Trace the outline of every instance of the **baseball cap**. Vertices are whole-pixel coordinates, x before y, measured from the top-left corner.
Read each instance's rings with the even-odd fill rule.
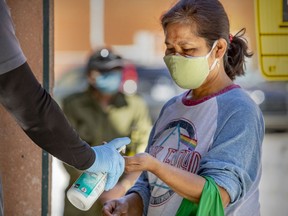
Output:
[[[97,70],[101,72],[109,71],[110,70],[114,68],[123,68],[124,66],[124,62],[122,58],[118,55],[114,54],[110,49],[106,48],[101,48],[103,49],[98,50],[93,54],[90,57],[88,62],[87,69],[88,72],[92,70]]]

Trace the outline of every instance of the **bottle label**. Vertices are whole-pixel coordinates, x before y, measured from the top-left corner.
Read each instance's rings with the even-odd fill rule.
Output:
[[[73,185],[74,188],[86,197],[88,197],[91,193],[95,187],[99,187],[99,183],[102,187],[103,185],[102,181],[104,180],[103,177],[105,177],[103,173],[96,174],[92,173],[84,172],[75,182]]]

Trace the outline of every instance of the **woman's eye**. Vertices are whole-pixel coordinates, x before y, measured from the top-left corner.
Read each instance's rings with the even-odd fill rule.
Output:
[[[183,52],[188,53],[192,52],[196,49],[192,48],[188,48],[190,49],[183,49]]]
[[[166,48],[166,52],[164,53],[168,54],[175,53],[175,49],[173,48]]]

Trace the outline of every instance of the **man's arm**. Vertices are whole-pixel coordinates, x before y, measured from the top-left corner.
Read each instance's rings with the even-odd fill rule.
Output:
[[[83,170],[87,169],[91,172],[108,172],[108,177],[105,189],[111,189],[116,183],[124,170],[124,159],[117,150],[119,148],[130,143],[130,138],[122,138],[115,139],[104,146],[96,147],[91,148],[87,143],[82,140],[66,119],[62,111],[57,104],[45,90],[41,86],[34,76],[28,64],[16,37],[9,9],[4,0],[0,0],[0,102],[11,114],[29,137],[39,146],[54,156],[68,164],[78,169]],[[107,160],[108,156],[114,160]]]
[[[70,165],[82,170],[89,168],[95,160],[95,153],[85,142],[80,139],[78,135],[69,124],[58,105],[51,97],[41,86],[39,82],[37,81],[28,64],[16,36],[9,8],[3,0],[0,0],[0,102],[11,114],[17,121],[28,136],[39,146],[56,157]]]
[[[27,135],[39,146],[54,156],[68,164],[73,166],[78,169],[83,170],[89,168],[95,160],[95,154],[88,144],[82,140],[70,125],[66,119],[62,111],[55,101],[51,97],[41,86],[34,76],[28,64],[26,63],[17,68],[0,76],[0,103],[10,112]]]

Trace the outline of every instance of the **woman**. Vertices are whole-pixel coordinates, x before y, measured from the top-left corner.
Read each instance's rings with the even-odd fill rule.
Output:
[[[176,84],[189,91],[173,98],[164,105],[159,117],[152,130],[146,152],[133,157],[126,157],[126,171],[144,171],[134,186],[130,189],[125,197],[107,202],[103,209],[103,215],[110,215],[148,215],[154,216],[164,215],[239,215],[252,216],[260,215],[259,194],[258,188],[261,174],[261,149],[264,133],[264,126],[261,112],[257,106],[241,88],[232,82],[238,76],[244,75],[244,59],[253,55],[247,51],[247,43],[242,37],[246,30],[242,30],[233,37],[229,33],[229,21],[222,5],[218,0],[184,0],[179,2],[163,15],[161,21],[165,36],[166,50],[164,60]],[[190,212],[182,213],[187,208],[191,208]]]

